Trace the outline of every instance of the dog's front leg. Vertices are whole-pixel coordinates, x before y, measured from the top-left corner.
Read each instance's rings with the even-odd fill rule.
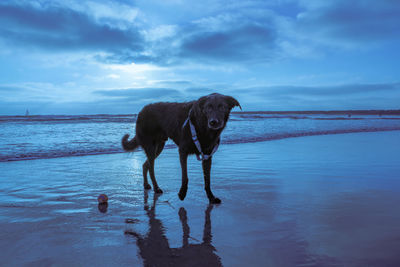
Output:
[[[182,172],[182,182],[180,190],[178,194],[179,198],[183,201],[185,199],[188,187],[188,183],[187,166],[187,159],[188,155],[187,152],[180,150],[179,151],[180,161]]]
[[[208,198],[211,204],[217,204],[221,203],[221,201],[220,199],[215,197],[212,192],[210,186],[210,173],[212,161],[212,160],[211,156],[209,159],[205,160],[202,161],[203,173],[204,174],[205,190]]]

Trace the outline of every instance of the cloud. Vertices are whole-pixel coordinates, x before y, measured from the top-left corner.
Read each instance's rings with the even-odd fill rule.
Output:
[[[387,92],[396,92],[400,93],[400,83],[391,83],[387,84],[351,84],[331,86],[321,86],[317,87],[311,86],[276,86],[258,87],[239,89],[238,91],[242,93],[249,93],[254,95],[263,96],[295,96],[320,97],[325,96],[329,97],[334,96],[348,96],[355,95],[359,94],[364,95],[371,93],[376,94],[381,94]]]
[[[150,103],[165,101],[174,102],[189,101],[197,99],[201,96],[216,92],[233,96],[240,102],[244,111],[259,110],[332,110],[355,109],[400,109],[400,83],[383,83],[381,84],[354,84],[318,87],[306,86],[266,86],[239,88],[216,85],[197,87],[190,86],[184,89],[168,88],[157,88],[153,87],[106,90],[97,90],[92,93],[91,101],[86,99],[76,100],[63,100],[57,101],[47,98],[31,97],[7,100],[2,98],[0,102],[0,114],[23,114],[27,108],[33,114],[97,114],[101,113],[120,114],[138,113],[142,107]],[[0,86],[1,89],[7,86]]]
[[[380,84],[349,84],[343,85],[315,87],[311,86],[267,86],[231,89],[231,94],[241,100],[242,106],[245,110],[249,108],[253,110],[297,110],[334,109],[338,110],[343,109],[399,109],[400,97],[400,83],[384,83]]]
[[[212,1],[199,5],[188,5],[181,1],[157,1],[148,3],[110,0],[103,3],[96,3],[92,1],[56,1],[3,1],[0,5],[0,39],[8,47],[17,46],[27,51],[34,48],[47,52],[78,51],[89,51],[96,60],[106,64],[147,63],[161,66],[182,65],[195,62],[199,64],[266,64],[288,58],[313,58],[326,51],[325,47],[360,45],[366,47],[385,40],[398,40],[400,35],[400,6],[395,0],[315,1],[254,1],[223,1],[216,3]],[[178,16],[174,13],[185,13]]]
[[[323,3],[314,1],[301,1],[307,10],[298,15],[296,23],[296,28],[303,34],[307,36],[312,36],[317,40],[328,42],[337,41],[346,42],[361,43],[370,42],[374,43],[394,39],[399,39],[400,33],[400,6],[398,1],[388,0],[377,1],[371,0],[358,0],[352,1],[340,0],[338,1],[324,1]]]
[[[25,84],[0,84],[0,99],[6,102],[9,101],[13,102],[17,102],[17,100],[24,101],[28,99],[32,99],[32,89],[28,86]]]
[[[112,114],[124,114],[137,113],[144,105],[155,102],[168,101],[173,102],[191,100],[193,99],[186,99],[185,94],[178,90],[167,88],[144,88],[128,89],[98,90],[93,92],[90,101],[88,98],[80,99],[70,99],[66,100],[65,98],[57,99],[41,98],[30,93],[30,89],[14,86],[23,92],[16,98],[14,97],[9,99],[1,97],[0,104],[0,115],[18,114],[23,115],[28,108],[32,115],[43,114],[103,114],[107,113]],[[9,89],[5,86],[0,86],[0,88]],[[0,89],[0,97],[2,92]]]
[[[93,92],[93,93],[104,97],[108,97],[120,99],[118,101],[142,102],[145,101],[176,101],[183,98],[183,94],[179,90],[167,88],[134,88],[136,89],[130,88],[132,89],[124,89],[102,90],[98,90]]]
[[[174,28],[166,37],[153,43],[152,51],[147,54],[156,62],[160,64],[179,64],[187,62],[208,63],[222,63],[241,62],[262,61],[272,59],[277,48],[276,42],[277,36],[274,19],[267,9],[262,15],[243,10],[238,10],[226,12],[191,21]]]
[[[164,85],[176,86],[177,87],[188,86],[192,84],[192,82],[184,80],[160,80],[162,81],[157,81],[157,84]]]
[[[133,54],[143,50],[143,43],[142,37],[137,28],[133,26],[128,29],[121,29],[108,23],[101,23],[97,22],[87,14],[64,7],[53,5],[40,6],[27,4],[23,5],[14,5],[1,3],[0,6],[0,38],[6,43],[13,45],[17,45],[25,49],[28,47],[33,47],[41,49],[62,50],[85,50],[104,51],[112,53],[116,53],[119,51],[129,51]]]
[[[26,89],[20,86],[10,85],[0,85],[0,93],[4,93],[3,92],[7,93],[20,92]]]
[[[137,109],[137,111],[144,105],[149,103],[161,101],[170,101],[174,102],[195,100],[201,96],[216,92],[233,96],[238,99],[245,111],[256,110],[297,110],[334,109],[338,110],[343,109],[398,109],[400,101],[400,83],[383,83],[381,84],[352,84],[314,87],[312,86],[266,86],[238,88],[215,85],[211,85],[203,87],[188,87],[183,90],[178,90],[170,88],[151,88],[104,90],[95,91],[95,94],[107,97],[101,100],[103,104],[107,103],[110,105],[131,105],[131,110]]]
[[[268,26],[264,26],[253,24],[248,24],[237,28],[235,27],[225,30],[213,32],[201,31],[196,32],[185,38],[182,43],[180,56],[184,57],[228,61],[245,61],[271,57],[271,52],[275,46],[275,32]]]

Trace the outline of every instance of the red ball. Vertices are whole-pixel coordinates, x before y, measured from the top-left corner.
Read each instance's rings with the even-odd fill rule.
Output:
[[[101,204],[106,203],[108,202],[108,198],[107,195],[103,194],[100,194],[98,197],[98,202]]]

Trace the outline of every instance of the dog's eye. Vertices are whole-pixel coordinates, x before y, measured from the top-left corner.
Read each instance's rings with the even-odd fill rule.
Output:
[[[221,104],[219,104],[218,107],[219,110],[224,110],[225,108],[225,106]]]

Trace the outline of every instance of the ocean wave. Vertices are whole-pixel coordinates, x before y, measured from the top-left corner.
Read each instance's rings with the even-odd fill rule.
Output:
[[[265,134],[257,136],[241,136],[233,137],[225,136],[221,141],[222,144],[234,144],[251,143],[269,141],[291,138],[310,136],[352,133],[367,132],[390,131],[400,131],[400,127],[387,127],[383,128],[369,128],[347,129],[305,131],[301,131],[288,133],[281,133]],[[38,152],[14,154],[12,155],[0,154],[0,162],[19,161],[25,160],[44,159],[67,157],[72,157],[94,155],[108,154],[123,153],[122,148],[114,147],[99,149],[89,149],[73,150],[69,151],[64,149],[60,150],[44,151]],[[176,144],[168,144],[164,147],[167,149],[176,148]]]

